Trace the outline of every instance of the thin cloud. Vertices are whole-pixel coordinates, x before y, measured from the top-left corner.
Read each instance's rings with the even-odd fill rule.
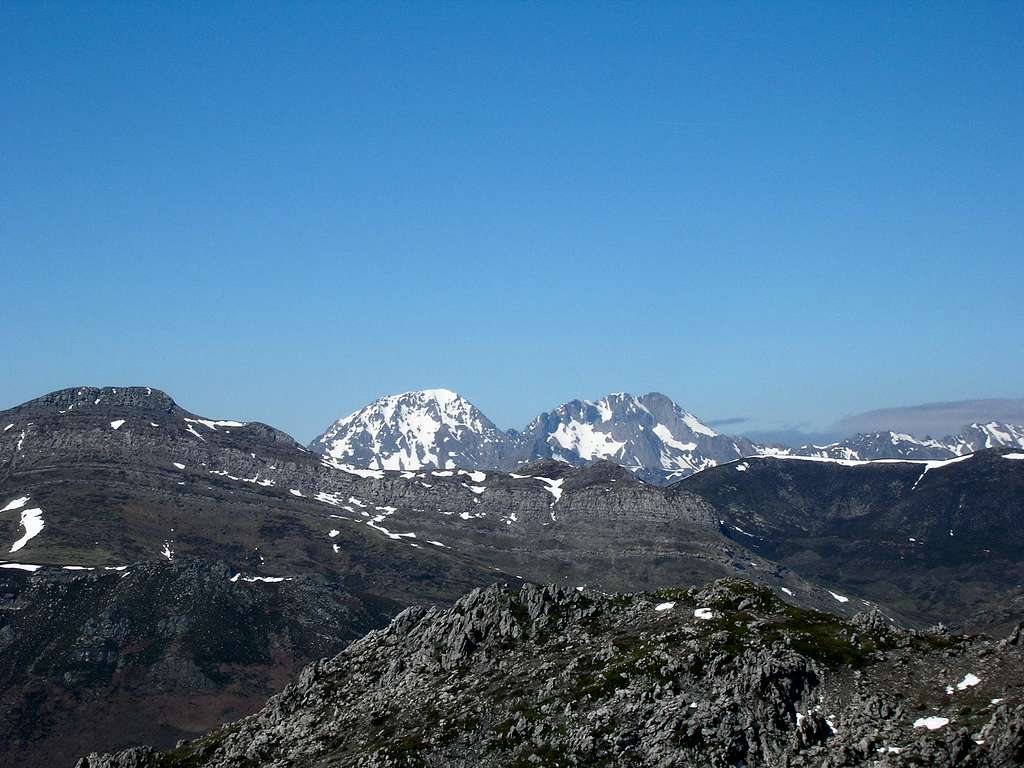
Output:
[[[745,423],[750,421],[752,417],[729,417],[711,420],[707,422],[709,426],[717,427]]]

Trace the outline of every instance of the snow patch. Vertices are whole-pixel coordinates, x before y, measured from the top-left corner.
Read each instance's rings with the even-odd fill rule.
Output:
[[[246,423],[228,420],[219,420],[217,421],[205,419],[194,419],[185,417],[184,422],[191,424],[201,424],[216,432],[218,427],[242,427],[246,426]]]
[[[929,730],[935,730],[943,727],[949,724],[950,720],[948,718],[936,716],[931,716],[924,718],[920,718],[915,721],[913,725],[914,728],[926,728]]]
[[[626,442],[618,442],[608,433],[599,431],[591,424],[574,420],[567,423],[560,423],[555,431],[547,438],[549,442],[553,441],[566,450],[574,451],[584,460],[591,460],[603,458],[611,458],[618,455],[625,446]]]
[[[708,608],[696,608],[693,613],[694,618],[702,620],[711,620],[714,616],[713,610]]]
[[[554,498],[552,505],[558,501],[559,501],[562,494],[562,486],[564,482],[564,478],[557,479],[535,476],[535,479],[545,483],[547,490],[551,493]]]
[[[8,503],[0,512],[5,512],[19,509],[25,506],[25,505],[29,500],[31,496],[23,496],[15,499]]]
[[[23,548],[25,544],[40,533],[43,529],[45,525],[42,514],[41,508],[33,508],[22,511],[20,523],[26,533],[12,545],[9,551],[13,553]]]
[[[962,691],[974,686],[978,685],[982,680],[972,673],[967,673],[961,681],[956,686],[957,690]]]
[[[674,602],[664,602],[655,606],[654,610],[660,612],[668,611],[674,608],[676,603]]]
[[[849,601],[849,598],[830,591],[829,590],[829,594],[837,601],[841,603],[845,603]]]
[[[286,581],[290,581],[292,577],[251,576],[241,576],[241,574],[236,574],[229,579],[232,582],[237,582],[240,580],[244,582],[254,582],[277,583]]]
[[[117,430],[126,422],[123,418],[118,420],[110,421],[110,425],[113,430]]]

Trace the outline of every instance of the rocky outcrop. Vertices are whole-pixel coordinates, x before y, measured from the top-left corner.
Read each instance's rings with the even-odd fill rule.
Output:
[[[78,768],[142,768],[185,764],[198,767],[323,765],[342,766],[786,766],[1018,766],[1024,717],[1021,650],[982,639],[913,633],[879,625],[869,617],[854,624],[792,606],[748,582],[726,581],[702,589],[670,590],[644,595],[607,595],[528,584],[518,591],[497,587],[474,590],[448,610],[411,608],[398,615],[387,628],[371,633],[333,659],[312,665],[259,713],[163,754],[140,751],[84,758]]]

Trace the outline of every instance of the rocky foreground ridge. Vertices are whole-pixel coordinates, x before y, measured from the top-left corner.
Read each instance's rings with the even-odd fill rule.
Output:
[[[1024,762],[1024,646],[1021,626],[1004,640],[898,629],[874,608],[848,621],[788,604],[768,590],[740,580],[722,580],[700,588],[621,596],[529,585],[517,590],[497,586],[475,589],[449,609],[413,607],[402,612],[384,629],[370,633],[334,658],[311,665],[260,712],[162,754],[140,747],[116,755],[83,757],[77,768],[135,768],[277,766],[768,766],[1018,766]]]

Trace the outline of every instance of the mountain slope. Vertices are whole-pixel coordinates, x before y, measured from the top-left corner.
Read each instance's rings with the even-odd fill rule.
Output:
[[[1024,661],[1019,628],[1007,642],[894,630],[878,612],[861,613],[853,623],[797,608],[744,581],[724,581],[702,589],[615,596],[528,585],[517,591],[495,587],[473,591],[448,610],[412,608],[331,660],[314,665],[261,712],[161,755],[144,748],[109,757],[90,755],[78,768],[235,768],[241,766],[483,766],[790,766],[1006,766],[1019,765],[1024,755]]]

